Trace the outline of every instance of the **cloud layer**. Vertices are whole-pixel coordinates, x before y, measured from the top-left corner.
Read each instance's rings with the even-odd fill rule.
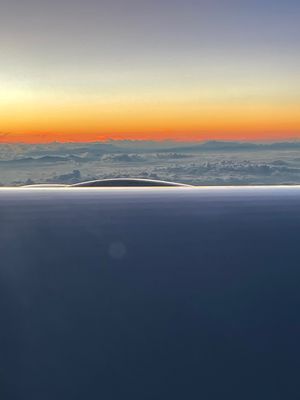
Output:
[[[86,180],[107,178],[128,177],[138,177],[167,180],[200,185],[264,184],[300,184],[300,142],[289,142],[262,144],[258,143],[220,142],[195,143],[114,141],[106,143],[74,143],[64,144],[56,143],[44,145],[4,144],[0,146],[0,181],[2,185],[22,185],[28,183],[74,183]]]

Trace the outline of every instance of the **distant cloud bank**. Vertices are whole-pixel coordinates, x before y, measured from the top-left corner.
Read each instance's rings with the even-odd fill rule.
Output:
[[[199,185],[266,184],[300,184],[300,142],[280,142],[268,143],[211,141],[203,143],[177,142],[112,141],[108,142],[85,143],[20,144],[0,144],[0,181],[2,185],[11,185],[15,186],[30,183],[74,183],[85,180],[120,177],[139,177],[168,180]]]

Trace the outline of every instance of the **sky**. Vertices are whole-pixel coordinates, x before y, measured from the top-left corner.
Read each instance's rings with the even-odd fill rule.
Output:
[[[0,142],[96,141],[109,139],[182,140],[272,140],[295,139],[300,138],[300,0],[272,1],[196,0],[0,0]]]

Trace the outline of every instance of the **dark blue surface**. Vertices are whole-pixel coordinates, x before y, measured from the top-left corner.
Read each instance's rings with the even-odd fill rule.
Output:
[[[300,399],[300,341],[300,188],[247,188],[97,189],[0,189],[0,244],[1,256],[0,279],[0,381],[1,400],[138,399]]]

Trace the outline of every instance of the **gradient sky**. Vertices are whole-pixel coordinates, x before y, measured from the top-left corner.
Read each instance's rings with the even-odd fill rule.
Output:
[[[31,142],[100,140],[109,138],[198,140],[217,139],[266,140],[300,138],[300,0],[270,1],[192,0],[0,0],[0,141],[26,141]]]

